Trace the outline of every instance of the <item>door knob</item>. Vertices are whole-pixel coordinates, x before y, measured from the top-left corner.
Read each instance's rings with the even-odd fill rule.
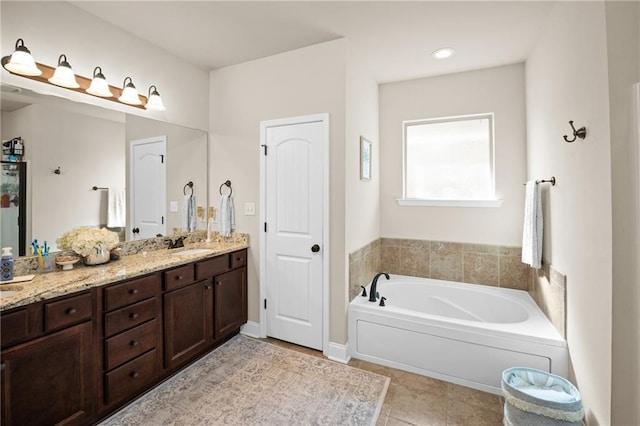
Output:
[[[320,246],[318,244],[314,244],[311,248],[311,251],[314,253],[316,253],[320,251]]]

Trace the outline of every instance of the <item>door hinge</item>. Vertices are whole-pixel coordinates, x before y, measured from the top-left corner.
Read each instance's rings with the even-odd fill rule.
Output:
[[[262,144],[261,146],[264,147],[264,153],[265,157],[267,155],[267,151],[268,147],[266,144]]]
[[[264,309],[267,309],[267,299],[264,299]]]
[[[267,224],[265,221],[264,226],[264,231],[266,234],[267,230]]]

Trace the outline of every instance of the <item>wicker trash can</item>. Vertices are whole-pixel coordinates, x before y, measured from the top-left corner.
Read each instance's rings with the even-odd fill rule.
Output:
[[[575,386],[565,379],[559,376],[535,369],[522,367],[515,367],[504,370],[502,374],[502,389],[505,400],[504,409],[504,425],[509,426],[534,425],[538,426],[581,425],[584,413],[581,395]]]

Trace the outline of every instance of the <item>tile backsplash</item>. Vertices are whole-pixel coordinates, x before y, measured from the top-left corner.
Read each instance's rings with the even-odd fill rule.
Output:
[[[567,277],[559,271],[545,259],[543,257],[541,269],[535,269],[531,268],[529,272],[529,292],[536,303],[550,320],[562,336],[566,338],[566,307]]]
[[[367,285],[377,272],[384,271],[395,274],[405,275],[503,287],[524,290],[528,290],[529,267],[521,262],[521,248],[517,247],[451,242],[405,239],[381,238],[350,254],[350,298],[357,296],[361,285]]]

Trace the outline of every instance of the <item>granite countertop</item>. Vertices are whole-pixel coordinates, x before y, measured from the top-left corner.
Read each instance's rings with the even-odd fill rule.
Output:
[[[8,290],[19,289],[17,293],[10,295],[2,295],[3,291],[0,291],[0,311],[4,311],[9,309],[52,298],[144,275],[153,272],[235,251],[250,247],[246,241],[223,241],[219,242],[186,244],[185,247],[171,250],[164,249],[145,251],[140,253],[123,256],[119,259],[102,265],[92,266],[80,266],[68,271],[63,271],[59,269],[55,272],[36,274],[35,278],[31,281],[12,284],[5,284],[0,286]],[[179,256],[171,254],[193,248],[204,248],[213,250],[213,253],[203,253]]]

